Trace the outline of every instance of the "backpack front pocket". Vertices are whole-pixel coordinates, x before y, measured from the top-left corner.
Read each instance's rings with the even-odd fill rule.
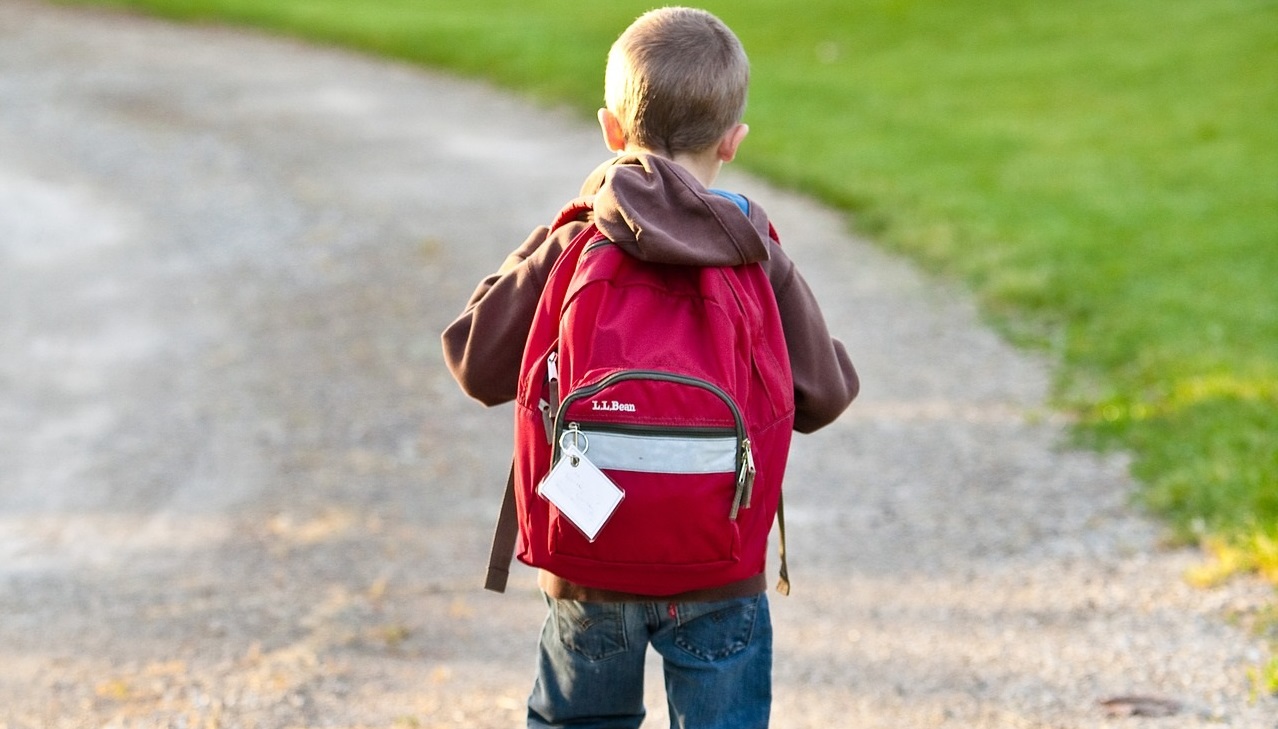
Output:
[[[649,372],[622,372],[567,395],[556,423],[556,453],[567,438],[625,494],[624,498],[592,542],[552,507],[549,550],[561,559],[637,569],[652,568],[691,572],[720,569],[739,560],[740,537],[735,515],[741,504],[744,431],[735,405],[716,387],[692,378]]]

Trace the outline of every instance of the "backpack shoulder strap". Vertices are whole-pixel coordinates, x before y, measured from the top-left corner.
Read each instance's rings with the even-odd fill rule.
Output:
[[[495,525],[484,589],[500,593],[505,593],[518,532],[517,515],[514,486],[514,464],[512,463],[496,526]]]

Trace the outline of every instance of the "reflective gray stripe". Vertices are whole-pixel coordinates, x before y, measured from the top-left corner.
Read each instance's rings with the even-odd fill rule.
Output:
[[[582,430],[587,442],[586,457],[600,469],[672,474],[735,473],[738,445],[736,436],[692,437],[669,435],[651,435],[623,434],[606,431]]]

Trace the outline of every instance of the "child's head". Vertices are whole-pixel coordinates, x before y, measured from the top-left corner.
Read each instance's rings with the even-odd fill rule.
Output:
[[[605,82],[606,109],[616,118],[626,145],[670,156],[702,152],[719,144],[723,137],[740,124],[745,110],[749,73],[748,59],[738,38],[722,21],[704,10],[672,6],[648,12],[631,24],[614,43],[608,57]]]

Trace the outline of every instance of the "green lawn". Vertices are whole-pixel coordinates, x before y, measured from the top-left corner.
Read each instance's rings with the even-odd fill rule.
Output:
[[[877,240],[971,286],[993,322],[1023,346],[1047,348],[1059,363],[1058,406],[1077,415],[1079,437],[1095,447],[1129,449],[1147,501],[1182,537],[1229,545],[1241,568],[1262,570],[1278,582],[1278,2],[1271,0],[1081,0],[1051,4],[1030,0],[714,0],[703,4],[738,30],[752,58],[751,134],[740,163],[787,185],[809,191],[848,211],[854,224]],[[650,3],[486,0],[99,0],[187,19],[244,22],[493,79],[547,101],[571,103],[588,115],[600,103],[603,60],[613,37]]]

